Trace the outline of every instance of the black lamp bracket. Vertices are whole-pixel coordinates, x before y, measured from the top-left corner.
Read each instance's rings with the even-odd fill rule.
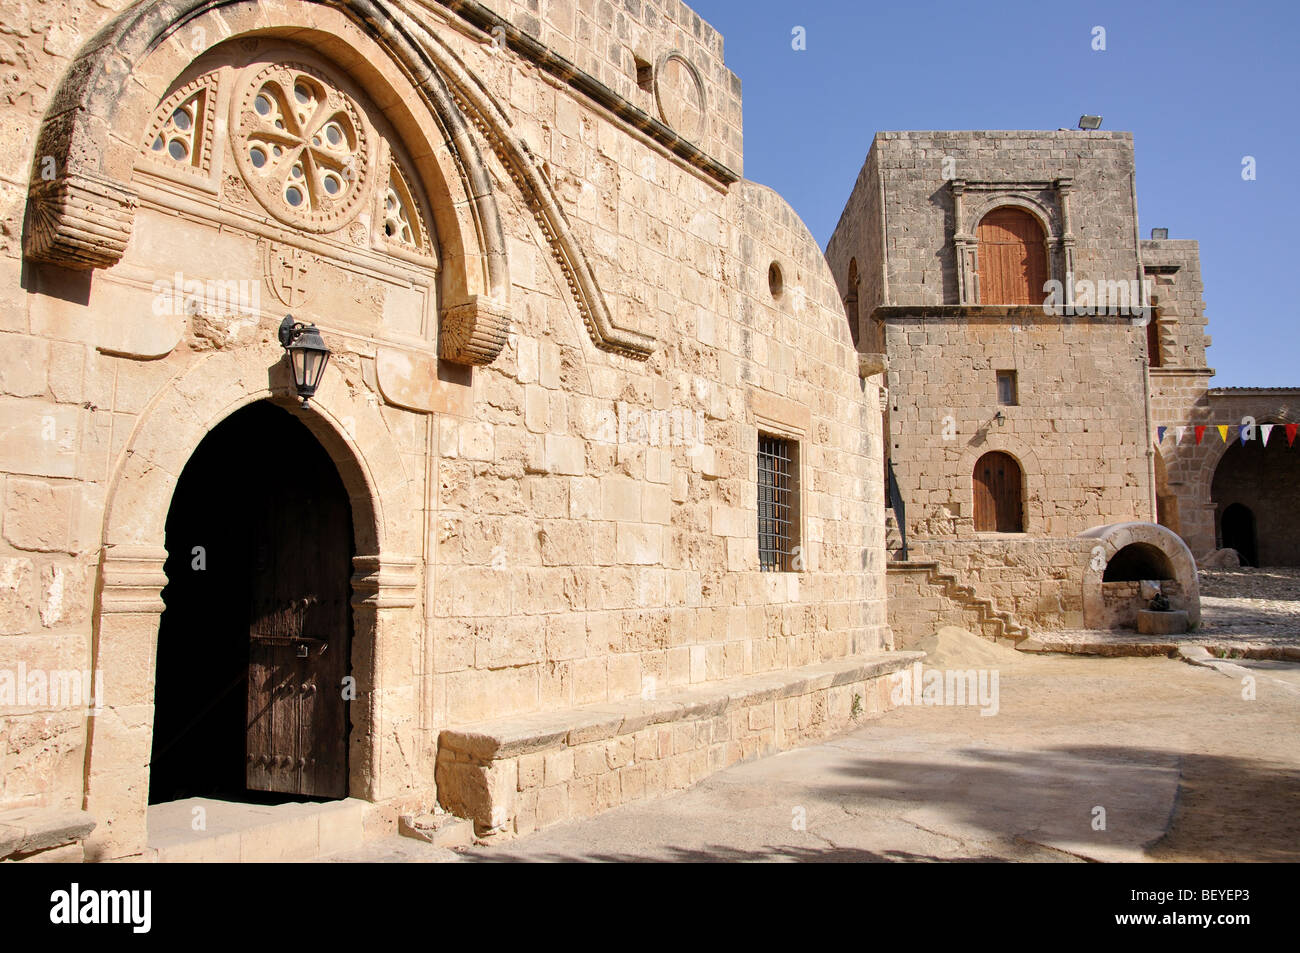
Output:
[[[278,329],[278,337],[282,347],[287,349],[294,339],[308,326],[302,322],[296,321],[291,314],[286,314]]]

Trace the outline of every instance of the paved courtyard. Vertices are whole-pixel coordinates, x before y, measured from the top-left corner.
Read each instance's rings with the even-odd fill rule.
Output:
[[[1032,655],[1001,649],[953,629],[929,641],[928,667],[997,670],[998,714],[982,716],[978,707],[902,707],[839,737],[723,771],[681,794],[617,809],[589,820],[561,825],[513,842],[468,850],[460,856],[469,861],[607,860],[1044,861],[1122,860],[1298,861],[1300,851],[1300,664],[1273,660],[1230,660],[1197,665],[1171,658]],[[1252,642],[1260,638],[1300,645],[1300,575],[1290,569],[1205,574],[1206,627]]]

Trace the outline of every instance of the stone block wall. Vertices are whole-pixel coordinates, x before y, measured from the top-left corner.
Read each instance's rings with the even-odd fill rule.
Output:
[[[1132,138],[1128,132],[1063,131],[895,131],[878,133],[828,249],[828,257],[842,287],[850,256],[874,261],[870,267],[883,269],[879,304],[903,306],[950,305],[959,304],[952,179],[970,183],[963,201],[965,230],[972,234],[984,211],[999,204],[1005,195],[1022,194],[1050,220],[1053,230],[1049,238],[1063,237],[1060,200],[1053,188],[1024,189],[1018,186],[1069,179],[1069,224],[1075,242],[1074,273],[1075,280],[1128,282],[1139,278]],[[883,217],[884,247],[877,254],[869,245]]]
[[[1199,259],[1199,243],[1194,240],[1164,240],[1143,240],[1140,245],[1143,267],[1148,279],[1152,302],[1159,325],[1160,358],[1161,368],[1189,370],[1206,368],[1206,351],[1212,341],[1205,331],[1207,324]]]
[[[0,329],[0,667],[103,671],[108,708],[90,720],[78,705],[0,710],[0,805],[87,806],[98,822],[90,856],[133,854],[143,843],[165,520],[173,486],[204,433],[251,400],[291,400],[276,328],[286,312],[317,323],[334,357],[304,420],[331,453],[352,499],[359,549],[354,573],[355,663],[367,725],[354,742],[353,796],[430,806],[438,732],[448,725],[638,696],[650,686],[687,686],[870,652],[886,645],[879,387],[860,380],[839,294],[819,248],[790,207],[769,190],[740,180],[740,84],[722,64],[721,38],[681,3],[491,3],[512,34],[495,44],[490,20],[473,21],[451,4],[421,8],[418,27],[468,118],[456,150],[402,68],[346,15],[347,4],[231,4],[186,21],[215,45],[201,64],[187,44],[149,45],[120,104],[121,126],[101,131],[137,194],[120,262],[84,271],[22,257],[28,184],[43,166],[33,147],[57,86],[110,9],[74,1],[56,18],[36,6],[6,9],[2,43],[15,54],[0,133]],[[321,232],[289,227],[250,197],[227,124],[213,124],[209,166],[166,171],[146,150],[159,105],[212,67],[214,104],[227,109],[243,57],[261,49],[310,60],[371,112],[368,128],[406,158],[432,249],[395,255],[360,227]],[[760,428],[799,440],[800,572],[758,571],[755,449]],[[498,357],[474,368],[439,357],[445,307],[509,317]],[[201,283],[246,282],[260,293],[247,308],[159,307],[159,286],[180,277]],[[456,190],[475,151],[499,212],[500,236],[482,229],[480,199]],[[312,49],[250,44],[237,37],[266,28],[308,30]],[[602,89],[555,68],[546,49],[574,63]]]
[[[868,154],[835,230],[827,245],[826,256],[835,276],[842,300],[847,297],[850,290],[848,286],[851,262],[856,262],[858,273],[858,310],[860,329],[859,350],[865,353],[883,353],[885,348],[883,329],[878,319],[872,317],[878,305],[887,303],[885,276],[885,235],[881,201],[883,187],[879,170],[880,152],[874,148]]]
[[[1019,624],[1033,631],[1039,629],[1079,628],[1084,626],[1082,579],[1092,546],[1087,541],[1070,538],[1040,538],[1028,537],[991,539],[986,535],[979,538],[918,538],[912,559],[933,559],[976,592],[977,596],[990,600],[995,608],[1008,614]]]
[[[890,453],[907,509],[909,539],[956,535],[969,537],[974,533],[972,476],[976,460],[987,451],[1001,450],[1015,456],[1024,473],[1024,531],[1032,536],[1070,537],[1094,525],[1152,517],[1140,330],[1121,318],[1061,320],[1027,315],[987,315],[977,312],[965,317],[891,316],[885,324],[889,353],[900,357],[889,367]],[[997,370],[1016,371],[1019,403],[1009,406],[997,403]],[[998,545],[997,537],[982,536],[984,545]]]

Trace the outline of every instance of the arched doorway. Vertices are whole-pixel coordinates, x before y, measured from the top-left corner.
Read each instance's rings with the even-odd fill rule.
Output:
[[[1003,206],[990,211],[980,222],[977,230],[980,304],[1026,305],[1041,304],[1046,296],[1044,285],[1050,277],[1043,229],[1034,215],[1023,209],[1012,206]]]
[[[1259,566],[1258,558],[1255,516],[1250,508],[1240,503],[1232,503],[1224,509],[1221,519],[1221,533],[1222,547],[1236,550],[1243,565]]]
[[[1018,462],[1009,454],[999,451],[992,451],[980,457],[975,466],[973,475],[974,525],[975,532],[1001,532],[1016,533],[1023,532],[1022,475]]]
[[[1214,471],[1209,492],[1216,512],[1218,546],[1239,550],[1244,564],[1256,566],[1300,566],[1300,522],[1295,505],[1295,490],[1300,473],[1300,440],[1290,445],[1281,432],[1282,426],[1276,424],[1277,430],[1266,445],[1261,435],[1252,440],[1232,442],[1224,451]]]
[[[154,803],[193,796],[264,800],[347,797],[348,789],[349,685],[352,624],[350,603],[353,532],[351,506],[343,482],[329,455],[307,428],[290,413],[264,400],[240,409],[214,428],[197,447],[179,478],[167,517],[165,607],[159,626],[149,800]]]

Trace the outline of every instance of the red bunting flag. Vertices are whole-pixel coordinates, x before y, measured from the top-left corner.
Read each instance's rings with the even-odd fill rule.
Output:
[[[1285,430],[1288,441],[1288,446],[1293,445],[1297,434],[1298,425],[1295,423],[1285,424]]]
[[[1194,427],[1195,441],[1198,446],[1202,441],[1204,433],[1206,429],[1206,425],[1197,425]]]

